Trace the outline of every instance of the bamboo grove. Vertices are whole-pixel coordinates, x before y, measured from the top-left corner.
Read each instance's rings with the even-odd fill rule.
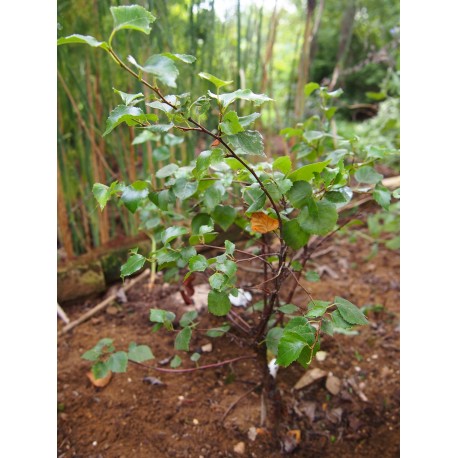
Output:
[[[278,135],[281,129],[302,121],[308,110],[303,89],[306,82],[315,81],[333,87],[345,87],[345,98],[340,102],[339,115],[348,121],[355,120],[355,108],[365,115],[373,115],[377,108],[374,102],[392,95],[386,83],[387,75],[396,73],[399,67],[399,3],[395,0],[384,2],[353,0],[303,0],[270,2],[252,1],[146,0],[139,3],[156,16],[161,33],[151,35],[149,43],[134,33],[119,37],[117,44],[124,57],[132,54],[144,59],[158,49],[197,56],[197,62],[179,67],[181,84],[196,94],[204,92],[205,82],[195,76],[202,70],[233,81],[236,87],[249,87],[258,93],[268,93],[276,102],[265,107],[258,122],[269,135],[265,139],[267,155],[287,153],[287,141]],[[81,47],[59,47],[57,76],[58,104],[58,242],[68,258],[88,252],[119,237],[137,235],[138,220],[121,205],[99,214],[91,190],[94,182],[110,182],[114,180],[130,182],[152,176],[159,188],[161,184],[153,173],[170,161],[188,164],[205,146],[197,136],[187,136],[184,141],[173,134],[138,136],[132,127],[126,130],[118,130],[108,137],[102,137],[107,113],[114,107],[119,96],[113,91],[123,84],[115,63]],[[98,36],[106,36],[111,26],[110,7],[127,3],[114,0],[87,2],[80,0],[58,0],[58,36],[65,36],[77,29],[81,33],[98,30]],[[128,93],[140,92],[140,82],[131,79]],[[243,113],[243,102],[236,108]]]

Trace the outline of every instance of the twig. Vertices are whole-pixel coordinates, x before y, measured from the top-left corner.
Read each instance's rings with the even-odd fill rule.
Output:
[[[57,313],[60,318],[67,324],[71,321],[70,320],[63,309],[62,308],[59,304],[58,302],[57,304]]]
[[[225,419],[232,409],[242,400],[258,388],[262,386],[262,385],[263,384],[259,383],[246,392],[231,404],[227,409],[223,415],[220,422],[224,422]]]
[[[207,365],[203,366],[199,366],[194,368],[182,369],[175,369],[161,368],[154,366],[150,366],[139,362],[131,361],[132,362],[143,367],[161,372],[174,373],[186,373],[218,367],[236,362],[241,360],[250,359],[254,359],[258,357],[255,354],[250,356],[243,356],[224,361],[217,363]]]
[[[61,335],[67,332],[85,321],[106,307],[117,298],[117,293],[113,293],[108,297],[84,314],[81,317],[65,326],[59,334]],[[150,274],[150,269],[147,269],[139,275],[128,283],[123,288],[125,292],[132,288],[135,285],[145,278]]]

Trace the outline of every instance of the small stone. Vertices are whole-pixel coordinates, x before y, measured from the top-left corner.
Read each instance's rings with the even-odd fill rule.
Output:
[[[198,425],[199,423],[198,419],[193,419],[193,423],[194,425]]]
[[[113,305],[109,306],[108,306],[106,310],[106,313],[110,315],[116,315],[119,311],[117,307]]]
[[[255,441],[257,435],[257,431],[256,427],[253,426],[249,428],[248,435],[249,440],[254,441]]]
[[[326,381],[326,388],[331,394],[336,395],[340,392],[341,386],[341,382],[339,378],[334,376],[332,373],[329,373],[327,378]]]
[[[377,354],[373,354],[371,358],[375,360],[378,359],[378,355]]]
[[[318,351],[315,356],[316,360],[320,362],[326,361],[325,360],[326,358],[328,353],[324,351]]]
[[[202,346],[201,348],[202,352],[211,352],[213,348],[212,345],[212,343],[208,343],[208,344]]]
[[[234,449],[233,449],[235,453],[242,455],[245,453],[245,443],[243,442],[238,442],[234,447]]]
[[[95,441],[91,444],[94,446],[97,446],[97,441]]]
[[[360,372],[361,370],[362,369],[358,366],[355,366],[354,368],[356,372]]]

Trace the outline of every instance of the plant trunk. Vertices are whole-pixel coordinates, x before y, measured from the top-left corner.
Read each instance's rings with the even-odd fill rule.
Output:
[[[270,373],[268,365],[267,354],[267,349],[265,343],[257,347],[258,360],[257,359],[262,376],[262,391],[261,414],[261,426],[266,427],[271,434],[275,445],[279,445],[280,431],[280,426],[282,418],[282,402],[280,393],[277,388],[275,379]]]

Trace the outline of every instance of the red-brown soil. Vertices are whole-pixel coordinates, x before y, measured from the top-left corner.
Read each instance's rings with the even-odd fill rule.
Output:
[[[105,389],[94,388],[86,376],[91,364],[81,359],[81,354],[103,337],[114,337],[117,350],[125,350],[131,341],[150,345],[156,358],[152,365],[175,354],[173,347],[174,335],[163,330],[152,334],[149,319],[149,308],[168,308],[180,314],[184,303],[170,299],[178,289],[178,285],[164,285],[160,280],[151,292],[144,283],[127,294],[128,302],[103,312],[58,339],[58,457],[153,457],[239,457],[234,451],[236,443],[245,442],[245,457],[269,458],[283,456],[283,451],[272,446],[267,435],[258,435],[254,441],[248,438],[249,427],[259,427],[261,398],[259,391],[255,390],[238,402],[222,422],[222,417],[230,405],[260,381],[260,373],[256,361],[247,360],[210,370],[181,374],[162,373],[130,364],[127,374],[115,374]],[[330,300],[337,295],[347,298],[359,306],[378,305],[367,312],[371,325],[359,329],[356,336],[339,335],[322,338],[321,350],[328,352],[323,362],[313,361],[311,368],[318,367],[331,372],[341,380],[343,389],[335,396],[326,389],[324,378],[300,390],[292,389],[305,370],[295,363],[288,369],[280,368],[276,382],[284,400],[280,431],[301,430],[301,442],[291,456],[304,457],[399,457],[399,254],[381,246],[376,257],[370,258],[371,243],[361,237],[353,244],[341,235],[335,242],[332,249],[315,260],[313,268],[328,266],[339,278],[332,278],[325,270],[319,282],[306,284],[315,299]],[[237,337],[229,336],[216,339],[194,335],[191,344],[193,351],[212,341],[213,351],[202,355],[199,364],[204,365],[251,353],[249,349],[243,347]],[[95,298],[82,304],[74,304],[65,311],[74,319],[96,304],[100,298]],[[219,325],[221,320],[205,312],[201,317],[201,326],[205,328]],[[150,385],[143,380],[145,376],[157,376],[165,385]],[[194,367],[185,352],[178,352],[183,360],[183,367]],[[252,273],[242,272],[241,283],[254,282]],[[308,303],[306,296],[298,289],[294,302]]]

